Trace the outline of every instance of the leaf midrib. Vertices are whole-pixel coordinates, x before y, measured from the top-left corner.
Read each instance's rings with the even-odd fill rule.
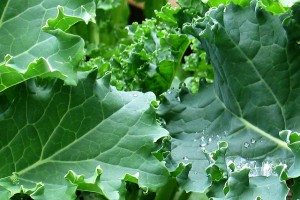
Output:
[[[33,164],[17,172],[19,175],[23,174],[32,169],[36,168],[36,167],[45,163],[48,163],[49,161],[53,161],[52,158],[54,157],[76,143],[81,139],[85,137],[94,130],[100,126],[105,122],[111,117],[113,116],[121,110],[126,107],[126,105],[133,103],[139,99],[140,98],[134,98],[136,99],[132,99],[132,101],[128,102],[129,103],[124,105],[119,109],[117,110],[109,116],[103,120],[101,122],[91,129],[85,134],[75,140],[62,148],[55,152],[50,156],[46,158],[42,159],[42,157],[40,157],[40,159]],[[135,123],[136,124],[139,120],[140,122],[141,117],[139,117]],[[69,112],[69,108],[68,110],[65,114],[65,115]],[[42,152],[43,152],[45,146],[44,145]],[[122,140],[123,136],[119,139]],[[119,143],[118,141],[114,146]],[[89,160],[94,160],[92,159],[86,159]],[[52,133],[50,137],[53,135]],[[106,94],[105,98],[107,96]],[[149,96],[146,97],[149,98]],[[144,110],[143,114],[145,112]]]
[[[256,133],[257,133],[266,138],[277,144],[278,146],[287,150],[291,152],[292,152],[290,148],[288,147],[287,143],[275,137],[256,126],[252,124],[252,123],[247,120],[243,118],[238,116],[226,107],[226,106],[217,95],[216,93],[215,95],[216,97],[220,103],[224,108],[226,110],[230,113],[235,117],[240,120],[243,125],[244,123],[244,126],[252,130]]]

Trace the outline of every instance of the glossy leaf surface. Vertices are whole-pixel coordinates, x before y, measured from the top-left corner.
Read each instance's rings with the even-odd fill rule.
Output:
[[[262,10],[254,2],[250,6],[244,8],[231,4],[227,7],[221,6],[216,9],[212,9],[206,18],[202,18],[190,26],[185,27],[187,32],[192,33],[199,39],[210,58],[215,74],[214,84],[207,84],[201,87],[198,94],[190,94],[183,88],[180,92],[170,91],[166,93],[158,113],[166,120],[166,126],[172,137],[172,149],[167,161],[169,169],[175,170],[180,163],[191,163],[192,166],[188,175],[185,179],[180,178],[181,185],[188,191],[204,192],[212,183],[205,170],[209,165],[209,160],[202,150],[212,151],[216,149],[218,141],[228,141],[228,149],[226,153],[226,162],[234,162],[236,170],[246,167],[251,169],[249,173],[251,177],[263,176],[267,177],[275,175],[272,168],[282,162],[290,166],[293,161],[292,151],[288,146],[286,142],[280,139],[279,132],[286,129],[299,130],[299,91],[300,85],[299,50],[296,44],[288,36],[279,17]]]
[[[78,21],[83,21],[87,22],[93,19],[95,15],[95,4],[93,0],[67,1],[38,0],[30,1],[13,0],[11,1],[3,1],[0,10],[0,92],[12,86],[31,78],[39,76],[44,76],[57,77],[64,80],[68,84],[76,84],[76,69],[79,62],[83,57],[83,51],[84,43],[81,38],[64,32]]]
[[[77,87],[63,86],[62,81],[39,82],[32,80],[8,90],[1,94],[1,100],[0,127],[2,138],[0,142],[0,159],[2,163],[0,169],[0,194],[5,200],[25,188],[34,199],[73,199],[77,189],[97,192],[112,199],[118,199],[121,191],[125,189],[123,181],[136,181],[142,188],[155,190],[166,182],[168,178],[168,173],[165,167],[150,152],[157,146],[153,143],[160,138],[167,135],[167,131],[159,127],[155,117],[155,111],[150,105],[151,101],[155,99],[154,93],[126,92],[120,92],[110,87],[108,77],[95,81],[96,73],[91,73],[86,78],[82,75]]]

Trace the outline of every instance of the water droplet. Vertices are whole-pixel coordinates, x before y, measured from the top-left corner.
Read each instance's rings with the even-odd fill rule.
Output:
[[[284,169],[288,168],[287,167],[287,164],[283,164]]]
[[[205,147],[207,145],[206,142],[202,142],[200,145],[200,147]]]
[[[251,145],[247,142],[245,142],[244,145],[245,148],[247,148]]]
[[[180,97],[179,96],[175,99],[178,99],[176,100],[180,102]]]
[[[198,139],[193,139],[194,142],[198,141],[196,140]]]
[[[272,164],[269,162],[267,161],[262,163],[262,169],[261,167],[262,174],[263,176],[267,176],[267,177],[271,175],[272,173]]]
[[[247,160],[241,157],[236,157],[234,160],[235,168],[237,169],[241,169],[244,165],[245,167],[245,165],[247,161]]]
[[[249,163],[249,167],[252,168],[256,168],[256,161],[250,161]]]
[[[187,156],[184,156],[183,159],[184,161],[188,161],[189,160]]]
[[[254,177],[259,176],[259,172],[257,167],[256,166],[256,161],[250,161],[249,166],[250,170],[249,175],[250,177]]]
[[[208,138],[208,143],[211,143],[212,142],[212,138]]]
[[[170,94],[172,93],[171,90],[168,90],[167,93]]]
[[[280,161],[278,165],[283,167],[283,169],[287,169],[287,164],[285,164],[285,163]],[[277,173],[274,175],[279,175]]]
[[[253,144],[257,143],[256,142],[256,141],[253,137],[251,140],[252,145]]]
[[[200,138],[202,142],[206,139],[205,138],[204,136],[200,136],[202,137]]]
[[[134,97],[137,97],[139,95],[137,94],[133,94]]]

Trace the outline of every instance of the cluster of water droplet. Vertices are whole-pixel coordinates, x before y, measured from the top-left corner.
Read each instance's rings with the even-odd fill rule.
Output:
[[[251,147],[250,146],[255,144],[256,142],[257,141],[253,138],[249,141],[251,142],[245,142],[244,145],[245,148]]]
[[[214,141],[217,142],[221,141],[223,137],[221,136],[223,135],[205,135],[205,132],[208,130],[206,129],[203,130],[199,132],[197,132],[193,135],[195,135],[195,138],[192,140],[198,144],[199,143],[200,150],[204,151],[207,146],[208,145]],[[227,132],[228,131],[224,131],[224,134],[226,138]]]
[[[235,172],[244,168],[250,168],[249,177],[266,176],[264,177],[274,176],[278,176],[277,172],[275,171],[275,167],[279,165],[281,165],[285,168],[287,168],[287,164],[286,161],[274,161],[266,160],[262,162],[260,162],[253,160],[246,160],[245,158],[239,157],[233,157],[235,158],[228,159],[226,163],[227,163],[227,167],[228,166],[233,163],[235,167]]]

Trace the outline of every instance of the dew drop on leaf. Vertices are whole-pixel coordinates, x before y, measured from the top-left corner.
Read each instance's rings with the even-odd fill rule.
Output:
[[[253,137],[251,140],[252,145],[253,144],[257,143],[256,142],[256,141]]]
[[[202,142],[206,139],[205,138],[204,136],[200,136],[202,137],[200,138]]]
[[[244,145],[245,148],[247,148],[251,145],[247,142],[245,142]]]
[[[189,160],[187,156],[184,156],[183,159],[184,161],[188,161]]]
[[[205,147],[207,145],[206,142],[202,142],[200,145],[200,147]]]
[[[134,97],[137,97],[139,95],[137,94],[133,94]]]
[[[257,166],[256,165],[256,161],[250,161],[249,166],[250,170],[249,175],[249,177],[255,177],[259,176],[259,172]]]

